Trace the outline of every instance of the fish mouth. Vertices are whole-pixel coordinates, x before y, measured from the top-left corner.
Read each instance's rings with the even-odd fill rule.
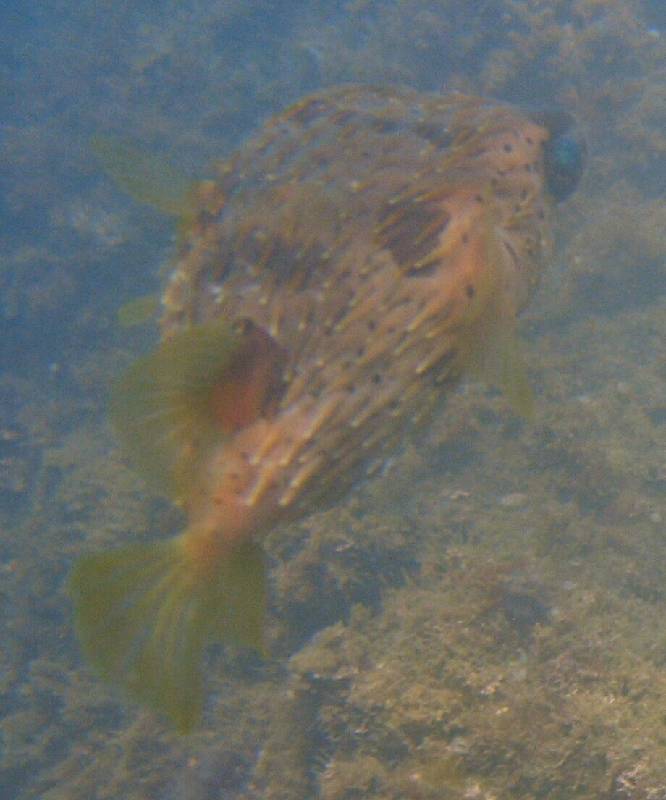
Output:
[[[587,148],[585,139],[574,118],[570,113],[560,109],[535,111],[529,114],[531,120],[547,129],[550,136],[544,145],[543,160],[546,189],[556,202],[561,202],[569,197],[577,187],[584,172],[587,154]]]

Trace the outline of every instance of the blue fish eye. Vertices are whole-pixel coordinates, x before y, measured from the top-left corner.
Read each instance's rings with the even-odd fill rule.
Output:
[[[577,187],[585,166],[586,156],[586,145],[576,125],[574,117],[567,112],[556,108],[533,110],[529,114],[530,119],[548,130],[550,137],[544,145],[543,158],[546,187],[551,196],[558,202],[567,198]]]
[[[544,169],[547,189],[557,202],[567,198],[576,188],[580,180],[584,168],[586,152],[585,142],[570,133],[561,133],[553,136],[544,146]]]

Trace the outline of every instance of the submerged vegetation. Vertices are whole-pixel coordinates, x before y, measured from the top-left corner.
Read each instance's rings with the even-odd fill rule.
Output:
[[[4,363],[21,362],[0,375],[0,532],[4,643],[0,657],[0,795],[45,800],[187,800],[456,798],[653,800],[666,795],[666,602],[664,522],[666,518],[666,321],[664,211],[664,37],[657,4],[639,0],[490,0],[473,20],[460,0],[284,4],[256,1],[187,4],[139,4],[131,16],[114,3],[64,11],[59,26],[39,17],[18,94],[36,98],[32,113],[8,126],[3,144],[3,208],[14,229],[3,232],[0,307]],[[423,441],[410,443],[389,471],[336,508],[276,533],[268,541],[273,606],[266,661],[241,648],[212,652],[206,674],[214,691],[203,728],[185,740],[168,732],[151,715],[126,708],[82,667],[74,642],[64,581],[78,555],[178,531],[181,515],[153,496],[122,461],[104,411],[107,388],[137,352],[151,344],[150,326],[122,329],[114,317],[121,304],[159,288],[159,267],[170,253],[172,230],[159,216],[132,204],[101,176],[84,142],[107,128],[177,155],[187,174],[230,151],[263,118],[310,89],[348,79],[482,93],[535,106],[560,103],[586,127],[591,166],[581,188],[561,217],[556,262],[522,324],[530,343],[527,360],[537,393],[534,421],[517,420],[498,396],[463,386]],[[81,43],[77,65],[62,57],[66,30]]]

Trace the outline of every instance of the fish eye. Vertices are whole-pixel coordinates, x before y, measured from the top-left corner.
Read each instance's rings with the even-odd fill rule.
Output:
[[[549,110],[533,111],[529,116],[534,121],[548,130],[551,136],[544,145],[544,172],[547,190],[556,201],[560,202],[569,197],[576,188],[584,170],[586,158],[586,144],[576,127],[575,119],[564,110]]]
[[[555,135],[544,144],[544,169],[547,189],[554,199],[559,202],[569,197],[576,188],[580,180],[584,168],[586,152],[585,141],[568,132]]]

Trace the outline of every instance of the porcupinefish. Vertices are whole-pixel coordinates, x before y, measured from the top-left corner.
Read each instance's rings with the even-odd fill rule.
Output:
[[[402,89],[345,86],[310,96],[277,117],[188,194],[175,263],[163,296],[162,344],[131,367],[114,392],[111,413],[127,450],[150,481],[167,492],[187,513],[186,531],[175,538],[82,557],[70,582],[82,648],[98,671],[186,732],[198,722],[204,701],[202,660],[207,644],[228,638],[259,649],[266,596],[261,538],[274,527],[319,509],[377,470],[405,437],[425,424],[463,374],[473,372],[501,388],[514,408],[529,414],[532,401],[516,339],[516,317],[535,290],[551,249],[551,207],[574,189],[581,172],[584,151],[566,114],[524,113],[514,107],[463,95],[440,96]],[[167,211],[179,205],[167,196]]]

